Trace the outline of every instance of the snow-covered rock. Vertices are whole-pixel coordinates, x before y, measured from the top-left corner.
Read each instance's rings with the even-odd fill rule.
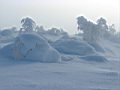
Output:
[[[92,56],[87,56],[81,57],[81,59],[85,59],[84,60],[92,62],[92,61],[95,62],[106,62],[108,60],[104,57],[99,55],[90,55]]]
[[[34,61],[49,62],[56,62],[60,61],[61,58],[59,52],[58,52],[53,48],[51,47],[47,41],[40,36],[36,34],[23,34],[19,35],[16,39],[15,42],[11,44],[6,46],[1,50],[3,54],[9,57],[11,57],[17,60],[30,60]]]
[[[2,29],[0,32],[0,36],[4,36],[2,37],[6,36],[5,37],[11,36],[15,36],[13,35],[15,34],[17,29],[15,28],[17,27],[14,27],[10,28]]]
[[[96,52],[94,48],[84,41],[76,40],[74,38],[70,38],[68,39],[61,39],[57,41],[53,44],[54,49],[55,48],[60,52],[65,54],[80,55],[82,56],[87,55],[95,54]]]

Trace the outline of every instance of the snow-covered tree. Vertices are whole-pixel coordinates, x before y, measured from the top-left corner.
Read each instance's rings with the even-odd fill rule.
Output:
[[[114,24],[113,24],[109,26],[109,31],[111,34],[115,34],[116,31],[115,26]]]
[[[97,35],[99,35],[99,31],[97,29],[96,23],[95,25],[94,23],[87,20],[84,16],[81,16],[77,18],[78,30],[82,30],[83,34],[83,38],[85,41],[92,42],[96,42],[98,40],[99,36]]]
[[[45,30],[43,26],[36,26],[35,30],[37,31],[35,32],[45,32]]]
[[[66,33],[61,29],[55,28],[53,28],[55,27],[52,28],[47,30],[47,33],[53,35],[58,35]]]
[[[95,42],[100,39],[107,38],[105,39],[115,40],[116,39],[118,35],[116,33],[115,25],[113,24],[109,26],[107,25],[107,21],[103,18],[102,17],[95,22],[97,23],[94,23],[90,21],[89,21],[83,16],[81,16],[77,18],[78,27],[78,31],[79,30],[83,32],[82,35],[83,39],[89,42]]]
[[[58,35],[60,32],[60,30],[56,28],[52,27],[54,28],[49,29],[48,32],[49,33],[54,35]]]
[[[34,22],[31,18],[27,17],[25,19],[24,17],[21,21],[22,27],[20,32],[24,29],[25,32],[33,32],[36,26],[35,20]]]
[[[97,23],[97,28],[100,32],[100,37],[103,38],[107,36],[108,32],[108,27],[107,22],[104,18],[100,17],[102,18],[98,19],[96,23]]]

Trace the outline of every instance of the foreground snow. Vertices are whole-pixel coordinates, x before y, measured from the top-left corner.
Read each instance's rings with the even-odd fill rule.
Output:
[[[119,82],[120,78],[119,77],[119,65],[120,65],[117,61],[115,62],[112,61],[100,64],[101,63],[89,63],[81,60],[77,61],[72,61],[57,63],[45,63],[33,62],[13,61],[15,60],[0,59],[0,90],[118,90],[120,89]]]

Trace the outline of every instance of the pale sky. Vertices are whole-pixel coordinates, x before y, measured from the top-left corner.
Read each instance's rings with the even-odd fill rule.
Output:
[[[35,20],[38,25],[42,25],[46,27],[47,28],[49,28],[53,26],[55,27],[62,28],[71,33],[73,33],[76,31],[77,25],[76,21],[76,17],[80,15],[84,15],[89,19],[93,21],[96,21],[100,16],[105,17],[105,18],[108,22],[108,24],[116,24],[117,29],[120,24],[119,20],[120,21],[119,15],[120,17],[119,4],[120,4],[119,0],[0,0],[0,28],[8,27],[13,26],[20,26],[20,21],[22,17],[30,16],[31,17]]]

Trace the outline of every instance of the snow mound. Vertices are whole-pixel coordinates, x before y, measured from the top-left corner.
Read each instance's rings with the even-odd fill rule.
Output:
[[[0,32],[0,35],[5,36],[9,36],[13,34],[13,31],[8,30],[4,30]]]
[[[57,62],[61,60],[61,58],[59,52],[58,52],[48,44],[48,42],[40,36],[36,34],[22,34],[20,35],[16,38],[16,39],[14,43],[6,46],[2,49],[3,55],[5,55],[9,57],[11,57],[17,60],[30,60],[34,61],[49,62]]]
[[[104,47],[103,49],[98,43],[89,43],[93,48],[94,46],[94,49],[98,52],[105,53]]]
[[[93,55],[89,56],[85,56],[80,58],[83,59],[87,61],[100,62],[104,62],[108,60],[105,58],[105,57],[97,55]]]
[[[95,52],[96,52],[94,48],[87,43],[83,41],[72,39],[64,39],[56,41],[53,45],[53,47],[59,51],[61,53],[67,54],[78,55],[82,55],[80,56],[95,54]]]

